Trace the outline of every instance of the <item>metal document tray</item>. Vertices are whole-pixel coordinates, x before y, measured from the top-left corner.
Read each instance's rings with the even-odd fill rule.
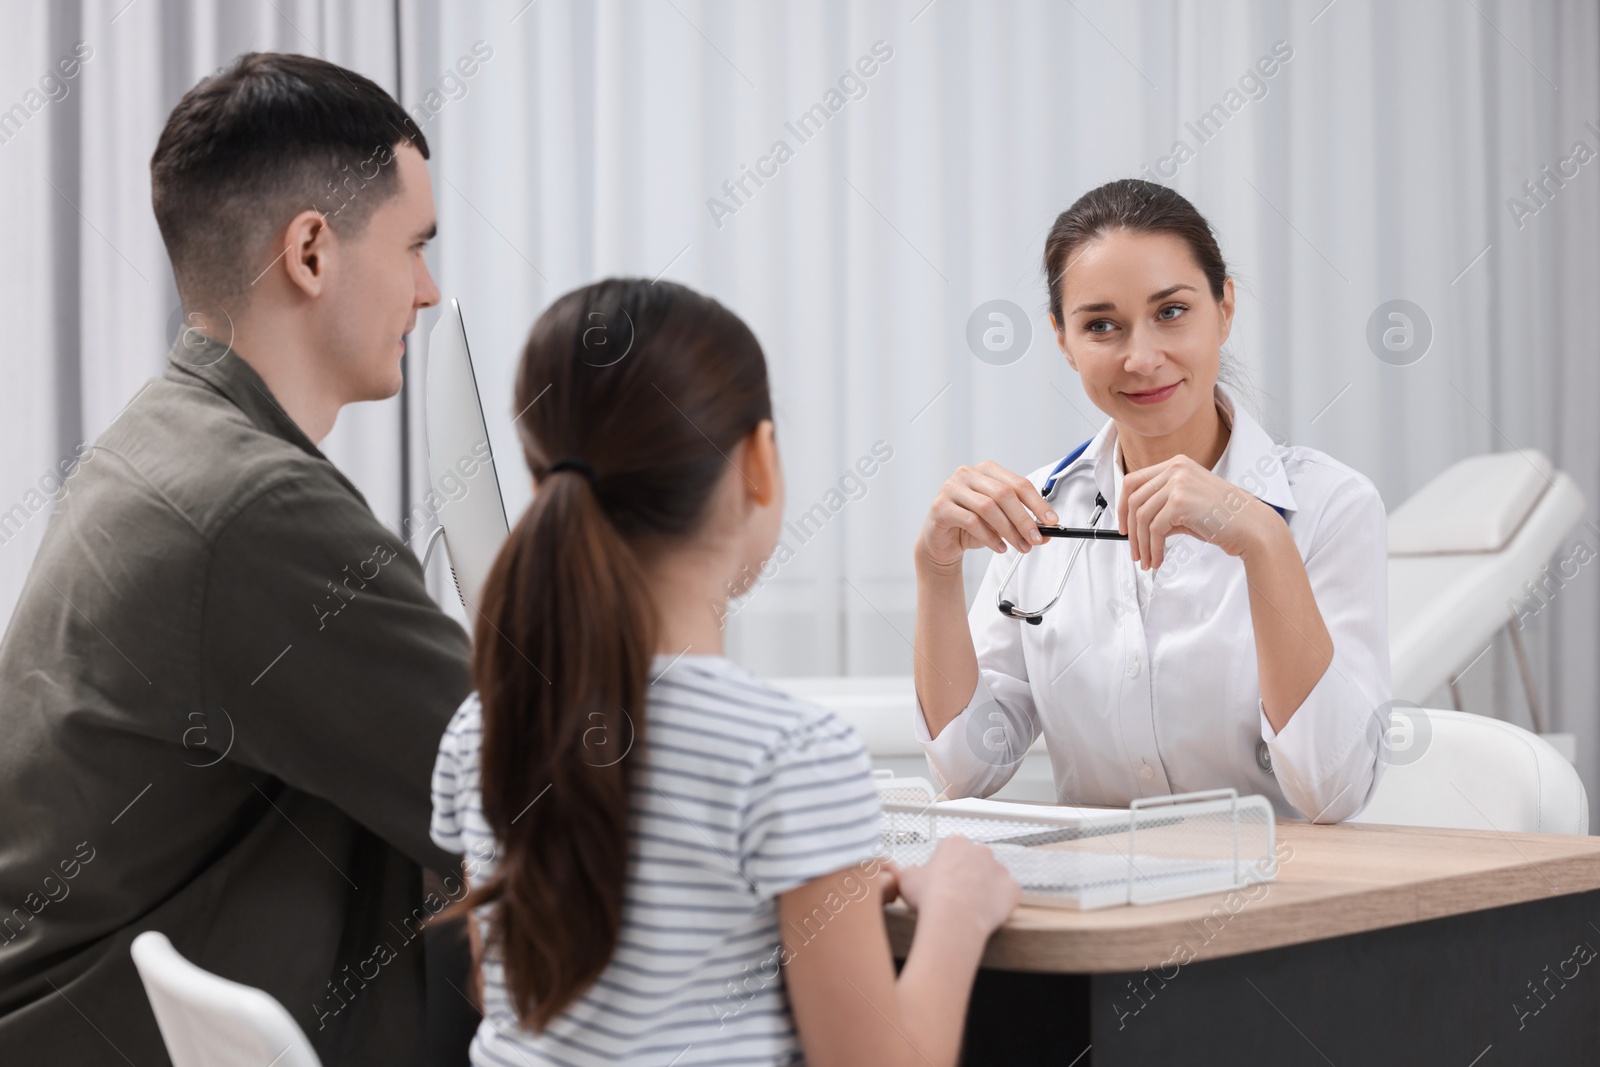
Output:
[[[1274,813],[1267,798],[1257,795],[1239,797],[1233,788],[1135,800],[1129,809],[1092,809],[973,800],[936,801],[932,784],[921,778],[879,778],[884,853],[897,864],[914,867],[927,861],[940,838],[957,835],[987,844],[1021,885],[1023,903],[1087,910],[1123,904],[1141,904],[1224,891],[1273,880],[1277,872]]]

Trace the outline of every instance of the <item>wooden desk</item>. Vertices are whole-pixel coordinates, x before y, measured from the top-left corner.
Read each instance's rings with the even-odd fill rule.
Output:
[[[1327,826],[1278,822],[1279,873],[1276,882],[1227,894],[1089,912],[1023,906],[990,941],[969,1017],[966,1063],[1089,1065],[1180,1063],[1451,1064],[1600,1064],[1600,892],[1600,838],[1352,825]],[[897,957],[910,945],[915,918],[900,905],[885,910]]]

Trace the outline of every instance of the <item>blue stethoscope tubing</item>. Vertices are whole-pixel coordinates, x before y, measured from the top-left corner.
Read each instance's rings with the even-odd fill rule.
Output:
[[[1041,494],[1047,501],[1051,499],[1059,479],[1068,467],[1075,461],[1082,456],[1092,442],[1092,439],[1082,443],[1058,463],[1047,478],[1044,485],[1041,489]]]

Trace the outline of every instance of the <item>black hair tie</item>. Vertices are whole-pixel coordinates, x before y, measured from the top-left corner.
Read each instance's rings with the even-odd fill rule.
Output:
[[[558,459],[547,467],[547,476],[565,470],[573,470],[583,475],[589,482],[593,488],[598,489],[599,476],[592,466],[580,459],[570,457]]]

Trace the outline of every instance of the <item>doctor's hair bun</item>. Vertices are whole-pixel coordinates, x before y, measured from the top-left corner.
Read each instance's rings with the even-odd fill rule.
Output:
[[[1063,323],[1062,302],[1063,275],[1068,264],[1083,245],[1119,228],[1134,233],[1170,233],[1184,240],[1208,281],[1214,299],[1221,300],[1228,271],[1215,237],[1207,221],[1184,196],[1163,185],[1140,179],[1118,179],[1087,192],[1057,217],[1045,242],[1043,264],[1049,288],[1050,311],[1059,327]]]

